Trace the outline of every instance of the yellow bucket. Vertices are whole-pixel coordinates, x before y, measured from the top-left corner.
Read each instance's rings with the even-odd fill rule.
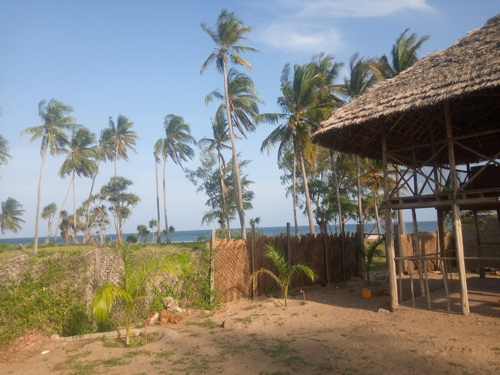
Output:
[[[367,288],[363,288],[362,291],[362,298],[366,299],[370,299],[371,297],[371,290]]]

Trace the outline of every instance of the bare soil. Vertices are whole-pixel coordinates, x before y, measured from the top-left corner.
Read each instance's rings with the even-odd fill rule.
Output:
[[[392,313],[385,309],[388,304],[387,285],[382,282],[371,286],[372,298],[363,299],[361,289],[367,286],[359,280],[342,284],[304,288],[306,304],[299,290],[295,290],[287,306],[283,306],[283,300],[272,296],[254,301],[244,299],[226,305],[214,314],[202,311],[188,310],[182,313],[183,319],[180,323],[159,329],[165,334],[162,339],[138,348],[108,348],[98,339],[69,342],[52,340],[34,335],[0,354],[0,374],[73,374],[77,375],[94,374],[276,374],[388,374],[400,372],[407,374],[500,374],[500,317],[472,313],[467,316],[457,314],[402,307]]]

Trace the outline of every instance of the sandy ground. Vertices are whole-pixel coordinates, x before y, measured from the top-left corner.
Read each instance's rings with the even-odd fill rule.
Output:
[[[162,339],[138,348],[106,348],[99,339],[71,342],[53,341],[40,337],[14,351],[0,353],[0,374],[136,374],[388,374],[400,372],[407,374],[500,374],[500,317],[473,313],[468,316],[403,307],[392,313],[382,308],[388,303],[387,284],[371,285],[372,299],[363,299],[361,291],[365,286],[361,281],[352,281],[344,284],[305,288],[306,304],[300,291],[295,291],[287,307],[283,306],[283,300],[273,297],[264,298],[257,301],[243,300],[227,304],[214,315],[199,311],[184,311],[182,323],[161,328],[164,334]]]

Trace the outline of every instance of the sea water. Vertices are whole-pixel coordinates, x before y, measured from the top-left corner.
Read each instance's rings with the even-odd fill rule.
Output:
[[[201,230],[196,230],[176,231],[170,235],[173,242],[189,242],[198,240],[200,238],[210,238],[212,233],[212,229],[203,229]],[[265,235],[270,236],[275,236],[286,232],[286,226],[279,226],[277,227],[257,227],[256,231],[261,232]],[[33,237],[27,237],[25,238],[0,238],[0,243],[19,244],[27,244],[35,242]],[[419,231],[434,232],[437,230],[437,221],[418,221]],[[376,232],[376,227],[375,223],[369,223],[365,228],[365,233]],[[345,224],[345,232],[356,232],[356,224]],[[308,226],[298,226],[299,234],[304,235],[310,232]],[[411,233],[413,230],[411,221],[405,223],[407,233]],[[117,235],[110,233],[106,235],[106,241],[114,241]],[[335,233],[339,229],[331,225],[328,229],[329,233]],[[46,237],[39,237],[39,244],[45,243]],[[296,234],[293,224],[290,229],[292,235]],[[61,237],[58,237],[57,243],[64,243]],[[151,242],[151,234],[145,240]],[[318,226],[315,226],[316,233],[320,232]],[[123,239],[127,237],[128,233],[123,235]],[[231,231],[238,231],[234,227]],[[141,242],[144,242],[144,238],[141,238]],[[249,227],[247,230],[250,231]],[[137,236],[134,232],[133,234]]]

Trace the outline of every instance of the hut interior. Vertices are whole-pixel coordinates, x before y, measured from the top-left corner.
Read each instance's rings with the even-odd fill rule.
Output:
[[[430,260],[439,264],[446,298],[446,308],[450,310],[449,282],[454,271],[458,273],[460,297],[458,307],[462,314],[468,314],[470,309],[466,274],[470,264],[479,264],[481,278],[486,276],[484,270],[489,262],[500,262],[500,243],[475,241],[475,255],[465,256],[461,217],[466,210],[474,220],[476,232],[479,228],[477,212],[486,211],[500,212],[500,14],[479,29],[472,31],[448,48],[428,55],[411,67],[394,78],[381,82],[362,96],[336,111],[313,136],[314,142],[329,148],[374,159],[383,160],[385,183],[383,207],[385,211],[386,239],[392,307],[396,307],[401,299],[401,264],[406,261],[418,267],[420,290],[428,308],[432,308],[428,282],[427,267],[421,266]],[[421,254],[416,209],[434,208],[437,214],[439,243],[435,254]],[[412,213],[414,253],[410,256],[403,256],[397,247],[402,241],[394,241],[394,235],[399,236],[398,227],[393,227],[392,213],[403,209],[409,209]],[[451,229],[454,238],[452,246],[446,246],[445,239],[447,229]],[[396,183],[391,189],[387,183],[389,176],[395,177]],[[500,294],[500,278],[493,288]],[[482,250],[487,246],[489,251],[490,256],[484,256]],[[493,312],[500,316],[500,306]],[[448,228],[446,219],[452,217]],[[413,297],[413,279],[411,285]]]

